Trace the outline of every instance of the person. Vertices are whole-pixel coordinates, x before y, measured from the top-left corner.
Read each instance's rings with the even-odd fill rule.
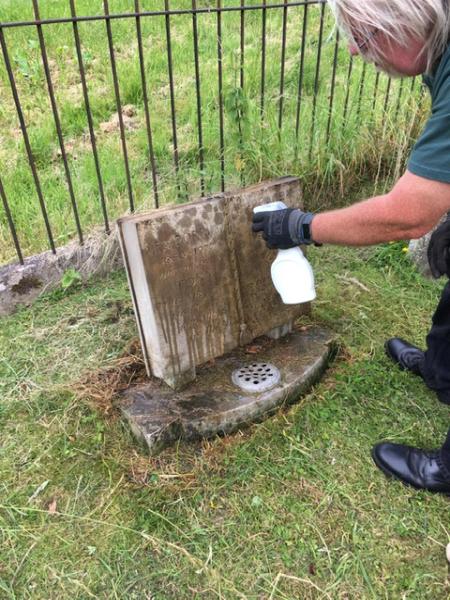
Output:
[[[333,244],[353,246],[366,246],[390,241],[419,238],[436,227],[450,209],[450,1],[444,0],[329,0],[338,25],[348,40],[350,53],[361,57],[392,76],[422,76],[431,93],[432,111],[424,129],[410,155],[406,170],[388,193],[363,200],[348,207],[314,214],[291,208],[272,212],[260,212],[253,215],[252,231],[261,234],[269,248],[287,248],[302,244]],[[450,405],[450,283],[446,283],[433,318],[424,351],[400,338],[390,338],[385,345],[386,353],[399,367],[421,378],[429,388],[435,391],[440,401]],[[386,441],[376,444],[371,451],[374,462],[384,473],[416,488],[450,494],[450,429],[443,446],[431,451]],[[432,235],[428,250],[428,259],[434,276],[450,275],[450,218],[441,222]]]

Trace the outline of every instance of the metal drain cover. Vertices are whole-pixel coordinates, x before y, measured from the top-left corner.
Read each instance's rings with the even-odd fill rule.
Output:
[[[280,382],[281,376],[280,371],[272,364],[264,362],[256,363],[257,362],[244,365],[232,372],[232,382],[236,385],[247,392],[253,392],[257,393],[268,390],[276,385]]]

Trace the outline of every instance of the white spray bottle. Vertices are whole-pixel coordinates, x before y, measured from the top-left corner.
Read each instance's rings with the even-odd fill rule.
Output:
[[[295,247],[284,250],[278,250],[278,254],[271,266],[271,275],[274,286],[280,295],[284,304],[298,304],[313,301],[316,297],[314,281],[314,276],[312,268],[299,247]],[[277,201],[270,203],[258,206],[253,209],[254,213],[266,211],[273,211],[288,208],[282,201]]]

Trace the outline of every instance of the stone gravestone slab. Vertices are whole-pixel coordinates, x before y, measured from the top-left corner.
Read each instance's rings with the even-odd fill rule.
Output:
[[[285,177],[242,189],[234,194],[221,194],[188,204],[153,210],[146,213],[124,217],[118,221],[119,234],[133,300],[148,375],[160,378],[176,389],[194,380],[197,367],[277,328],[284,328],[300,315],[309,311],[309,305],[284,305],[273,286],[270,275],[270,266],[275,257],[274,251],[268,250],[260,236],[252,235],[250,230],[252,210],[255,206],[281,199],[288,206],[299,206],[301,202],[300,181],[293,177]]]

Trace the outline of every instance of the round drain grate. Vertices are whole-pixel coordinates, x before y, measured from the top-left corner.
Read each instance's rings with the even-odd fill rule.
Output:
[[[254,362],[243,366],[233,371],[232,376],[233,383],[247,392],[260,392],[265,391],[273,387],[280,382],[281,377],[280,372],[274,365],[264,362],[258,363]]]

